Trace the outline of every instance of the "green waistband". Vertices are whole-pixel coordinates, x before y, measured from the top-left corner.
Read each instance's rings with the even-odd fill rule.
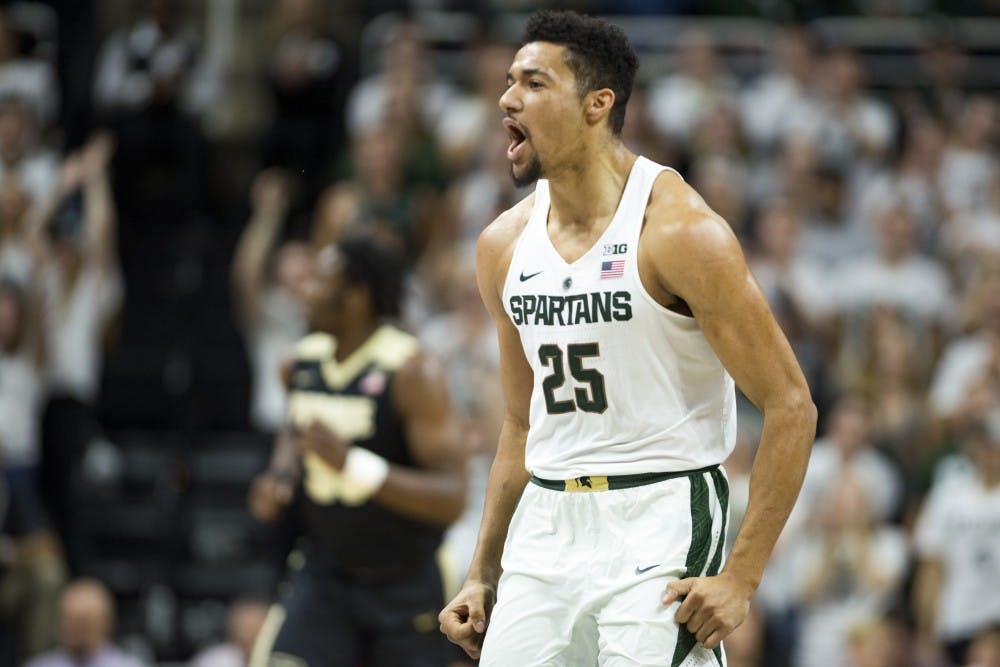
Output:
[[[656,483],[676,478],[701,474],[718,469],[720,465],[714,465],[695,470],[647,473],[610,476],[585,476],[564,480],[548,480],[532,475],[530,481],[537,485],[550,490],[570,492],[590,492],[631,488]]]

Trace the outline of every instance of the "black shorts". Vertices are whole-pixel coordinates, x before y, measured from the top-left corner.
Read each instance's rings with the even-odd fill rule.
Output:
[[[307,564],[294,577],[278,608],[272,610],[271,621],[280,625],[269,652],[263,645],[255,648],[255,658],[266,650],[270,657],[265,664],[302,667],[444,667],[453,653],[447,640],[440,632],[437,616],[443,605],[442,579],[436,563],[430,562],[419,571],[401,578],[383,579],[361,579],[319,572]]]

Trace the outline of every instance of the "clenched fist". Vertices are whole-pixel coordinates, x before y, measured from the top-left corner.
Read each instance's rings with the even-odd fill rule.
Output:
[[[467,581],[464,587],[448,605],[439,614],[440,629],[452,643],[459,645],[471,658],[476,659],[480,654],[489,618],[496,600],[495,586],[483,582]]]

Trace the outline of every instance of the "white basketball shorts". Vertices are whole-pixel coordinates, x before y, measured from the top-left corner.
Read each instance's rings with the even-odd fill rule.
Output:
[[[717,574],[722,564],[728,509],[728,483],[722,470],[716,467],[647,484],[650,476],[594,477],[567,481],[565,485],[533,479],[526,488],[513,517],[504,550],[497,602],[489,621],[480,667],[726,667],[723,650],[706,650],[674,617],[680,602],[665,607],[661,601],[667,583],[679,578]]]

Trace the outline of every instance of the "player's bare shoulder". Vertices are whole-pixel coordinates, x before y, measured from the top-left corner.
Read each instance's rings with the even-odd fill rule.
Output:
[[[528,222],[534,205],[535,194],[531,193],[512,207],[503,212],[489,225],[481,232],[479,240],[479,246],[493,253],[502,254],[504,250],[512,251],[515,244]]]
[[[404,413],[416,410],[425,410],[427,406],[447,406],[447,391],[443,367],[439,359],[423,350],[417,350],[395,373],[393,388],[396,404]]]
[[[712,274],[722,270],[745,271],[745,260],[738,240],[727,222],[709,207],[702,197],[675,172],[665,171],[658,176],[647,206],[645,224],[640,243],[640,265],[645,268],[643,275],[655,276],[655,280],[667,293],[683,297],[690,291],[701,291],[702,286],[691,284],[711,279]]]
[[[486,286],[491,286],[498,299],[510,264],[517,241],[529,221],[536,196],[532,193],[510,208],[499,215],[480,235],[477,245],[477,275],[481,290]]]
[[[652,253],[678,268],[695,267],[705,262],[713,262],[729,258],[742,260],[742,252],[737,239],[730,226],[724,219],[711,209],[698,192],[673,171],[663,171],[654,185],[646,212],[646,227],[643,234],[644,254]]]
[[[730,227],[718,214],[713,211],[695,189],[688,184],[677,174],[671,171],[664,171],[658,177],[652,190],[646,213],[646,225],[656,239],[685,244],[692,241],[707,242],[724,240],[714,236],[734,238]]]

